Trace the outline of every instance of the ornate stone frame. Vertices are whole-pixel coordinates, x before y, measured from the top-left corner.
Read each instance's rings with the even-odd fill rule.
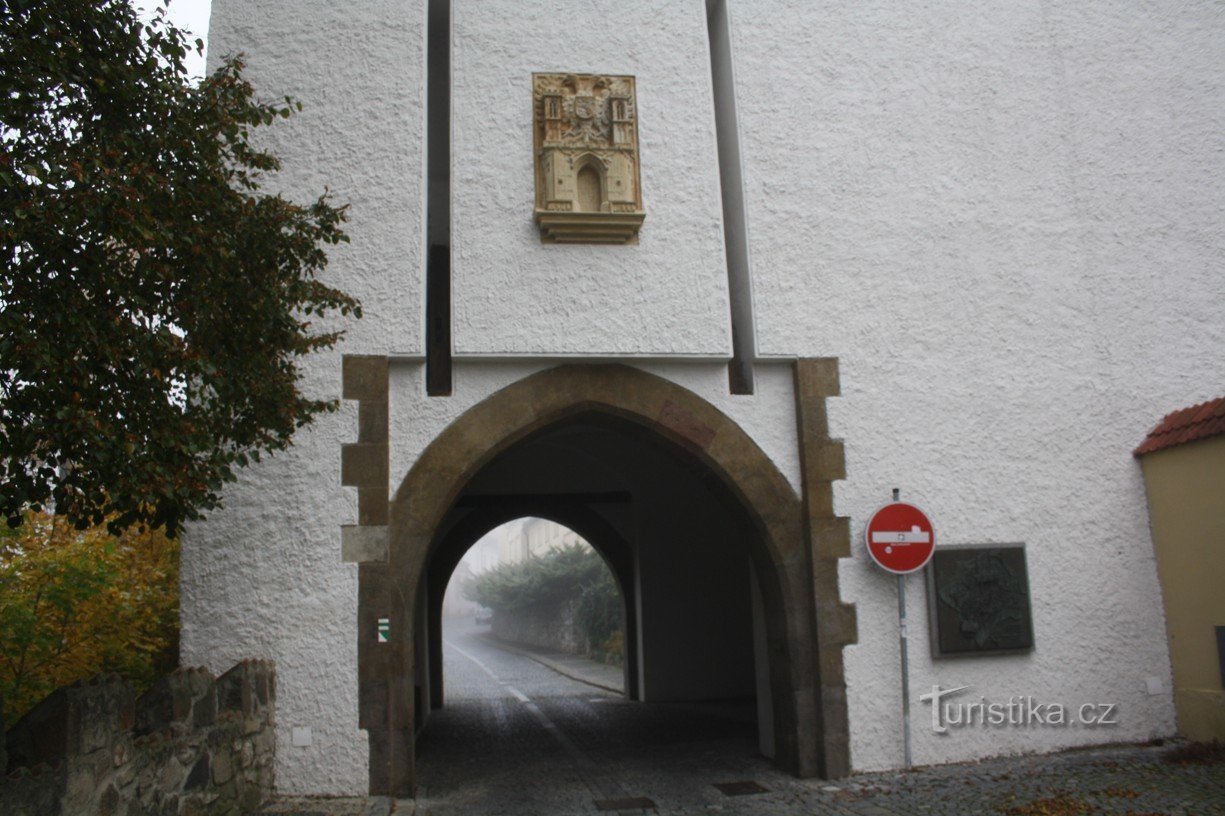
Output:
[[[533,141],[536,190],[534,218],[540,230],[542,243],[636,244],[638,233],[644,219],[638,146],[635,77],[628,76],[570,73],[533,73]],[[594,169],[599,177],[599,209],[580,209],[580,173],[586,166]]]
[[[495,456],[535,431],[579,413],[604,412],[652,432],[704,465],[740,502],[759,532],[752,554],[765,604],[770,681],[775,714],[776,763],[797,776],[841,777],[850,771],[843,646],[856,641],[855,610],[838,597],[837,559],[849,555],[849,524],[833,514],[831,480],[843,478],[842,443],[828,439],[824,399],[838,393],[836,360],[800,360],[794,365],[803,483],[800,497],[756,443],[733,421],[697,395],[665,379],[625,365],[575,364],[545,370],[507,386],[466,411],[431,442],[404,478],[391,503],[386,548],[361,549],[358,621],[359,726],[369,732],[370,793],[410,796],[414,788],[414,650],[425,602],[424,574],[443,519],[470,479]],[[386,406],[386,359],[382,360],[383,395],[365,386],[377,358],[360,358],[360,364],[345,364],[345,396]],[[376,637],[378,618],[390,618],[391,642],[379,644]],[[345,484],[367,483],[355,470]]]

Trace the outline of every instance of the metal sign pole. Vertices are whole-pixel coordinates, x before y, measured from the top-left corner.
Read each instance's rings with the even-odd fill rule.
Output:
[[[898,575],[899,635],[901,660],[902,698],[903,724],[904,728],[904,749],[905,767],[910,770],[912,763],[910,709],[908,667],[908,660],[905,580],[905,575]]]
[[[901,676],[904,746],[904,761],[906,769],[911,769],[912,762],[910,709],[906,604],[905,581],[905,575],[897,574],[898,600],[899,640],[901,663]],[[898,503],[900,496],[900,489],[893,488],[893,501]]]

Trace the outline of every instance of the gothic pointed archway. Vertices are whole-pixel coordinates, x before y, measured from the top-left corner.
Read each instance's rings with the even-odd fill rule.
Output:
[[[410,796],[414,786],[414,734],[418,718],[428,712],[428,574],[430,562],[454,526],[456,502],[489,465],[533,437],[581,419],[605,422],[613,431],[663,449],[687,467],[687,473],[733,503],[746,521],[746,547],[761,595],[764,621],[773,756],[781,767],[800,776],[840,776],[850,770],[841,647],[853,637],[853,614],[838,600],[836,575],[814,575],[814,546],[828,531],[818,528],[823,509],[813,506],[806,462],[804,500],[745,431],[701,397],[661,377],[624,365],[566,365],[537,373],[500,390],[465,412],[433,440],[404,478],[391,503],[387,561],[361,563],[359,575],[359,659],[361,727],[370,735],[370,792]],[[805,444],[804,376],[797,370],[801,446]],[[379,618],[389,618],[391,637],[383,644],[374,638]],[[819,625],[822,613],[838,620]]]
[[[444,599],[453,573],[469,548],[484,535],[510,521],[526,517],[548,520],[575,532],[601,555],[620,591],[623,607],[625,650],[623,686],[628,699],[638,700],[637,635],[633,552],[624,538],[600,513],[585,505],[592,497],[571,495],[565,498],[529,495],[521,497],[485,497],[484,501],[462,501],[448,515],[449,520],[436,538],[424,578],[428,651],[425,670],[417,670],[417,677],[426,683],[430,710],[442,707],[444,698],[442,610]],[[422,712],[413,712],[419,719]]]

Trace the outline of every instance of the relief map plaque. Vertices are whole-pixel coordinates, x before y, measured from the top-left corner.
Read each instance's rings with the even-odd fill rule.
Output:
[[[1027,652],[1033,649],[1032,618],[1024,548],[1021,544],[960,546],[937,548],[927,569],[927,588],[933,657],[967,656]]]

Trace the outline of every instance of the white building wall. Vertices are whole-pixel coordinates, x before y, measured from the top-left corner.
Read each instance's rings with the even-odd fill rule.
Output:
[[[358,3],[338,3],[327,0],[213,0],[210,27],[209,68],[215,68],[223,54],[243,53],[258,99],[277,101],[288,94],[303,104],[303,111],[256,131],[258,140],[282,160],[284,171],[270,177],[267,189],[307,205],[327,189],[335,203],[348,204],[350,244],[329,248],[329,265],[323,279],[359,299],[364,310],[364,320],[335,319],[319,325],[348,331],[341,353],[421,353],[424,347],[424,249],[425,0],[364,0]],[[323,364],[339,366],[338,359]]]
[[[1033,655],[936,661],[927,658],[925,593],[917,576],[909,584],[916,762],[926,763],[1172,733],[1168,655],[1139,472],[1129,453],[1160,414],[1216,395],[1225,377],[1225,241],[1219,231],[1225,146],[1225,13],[1211,1],[1142,5],[1080,0],[974,5],[938,0],[915,11],[892,4],[731,1],[759,348],[772,356],[838,356],[844,396],[830,401],[831,434],[846,439],[848,480],[837,484],[836,511],[852,518],[855,557],[841,566],[842,598],[857,605],[861,643],[846,650],[853,767],[862,771],[901,763],[894,581],[866,563],[862,525],[895,486],[934,516],[939,543],[1026,542],[1037,642]],[[454,336],[458,354],[541,357],[456,364],[454,396],[427,399],[418,363],[393,363],[391,375],[391,490],[442,428],[493,391],[568,356],[727,354],[730,348],[703,3],[454,2]],[[341,353],[419,353],[422,347],[423,3],[215,0],[210,52],[244,50],[261,96],[297,95],[307,110],[273,127],[270,144],[286,163],[277,183],[302,200],[329,187],[351,206],[353,244],[333,250],[328,279],[361,299],[367,316],[349,328]],[[365,734],[356,728],[356,566],[339,563],[338,525],[356,520],[355,497],[339,485],[340,444],[355,440],[355,412],[349,403],[300,434],[291,450],[244,471],[223,509],[190,530],[183,556],[183,661],[220,670],[242,656],[272,657],[278,664],[278,783],[285,792],[364,792],[366,781]],[[635,247],[540,246],[532,220],[530,72],[597,71],[637,75],[646,223]],[[730,396],[721,363],[636,362],[698,393],[739,423],[798,486],[794,401],[788,364],[760,364],[755,396]],[[1113,729],[971,729],[938,738],[916,696],[933,685],[972,685],[972,698],[1117,703],[1121,725]],[[308,362],[303,386],[313,395],[340,397],[339,353]],[[312,746],[290,746],[291,727],[312,727]]]
[[[320,0],[214,0],[210,28],[210,65],[215,66],[221,54],[243,52],[259,98],[274,100],[289,94],[303,103],[305,110],[268,128],[259,138],[283,161],[284,171],[271,177],[267,188],[306,204],[328,189],[338,202],[349,203],[349,244],[330,249],[325,280],[360,299],[366,317],[360,321],[335,318],[319,323],[320,330],[341,326],[349,332],[337,351],[312,357],[302,364],[304,392],[322,399],[340,398],[340,353],[418,352],[423,348],[424,5],[390,0],[341,4]],[[223,671],[243,657],[274,658],[278,670],[277,783],[284,792],[365,792],[367,783],[365,733],[357,729],[356,620],[357,567],[339,560],[338,525],[356,519],[355,495],[340,486],[340,445],[355,440],[356,406],[348,403],[297,434],[292,448],[243,472],[226,495],[226,507],[186,532],[181,565],[182,663]],[[293,726],[312,728],[312,745],[305,748],[290,745]]]
[[[930,3],[907,11],[891,3],[734,2],[733,27],[760,349],[766,354],[839,356],[844,396],[831,403],[831,432],[846,439],[848,479],[837,486],[837,510],[852,517],[857,557],[841,569],[843,597],[858,603],[861,644],[846,651],[853,762],[858,770],[896,766],[901,760],[894,581],[871,567],[861,549],[863,525],[894,487],[931,512],[942,544],[1024,541],[1028,548],[1037,647],[1031,656],[930,661],[921,624],[911,654],[916,695],[936,684],[973,686],[960,700],[1030,694],[1049,701],[1110,701],[1121,707],[1118,729],[978,729],[937,738],[925,723],[930,708],[917,705],[915,760],[924,763],[1106,740],[1138,739],[1172,730],[1168,660],[1139,467],[1129,454],[1158,416],[1218,394],[1225,377],[1225,285],[1219,217],[1225,209],[1225,15],[1218,3],[1188,2],[1142,6],[1112,2]],[[916,577],[910,594],[909,619],[925,623],[924,594]],[[1159,678],[1165,691],[1148,696],[1148,677]]]
[[[730,354],[730,323],[704,5],[700,2],[669,3],[646,0],[597,0],[581,3],[521,2],[517,0],[453,0],[452,176],[454,347],[458,355],[500,354]],[[532,72],[600,73],[636,76],[642,185],[646,216],[637,246],[542,245],[532,216],[535,203],[532,122]]]

